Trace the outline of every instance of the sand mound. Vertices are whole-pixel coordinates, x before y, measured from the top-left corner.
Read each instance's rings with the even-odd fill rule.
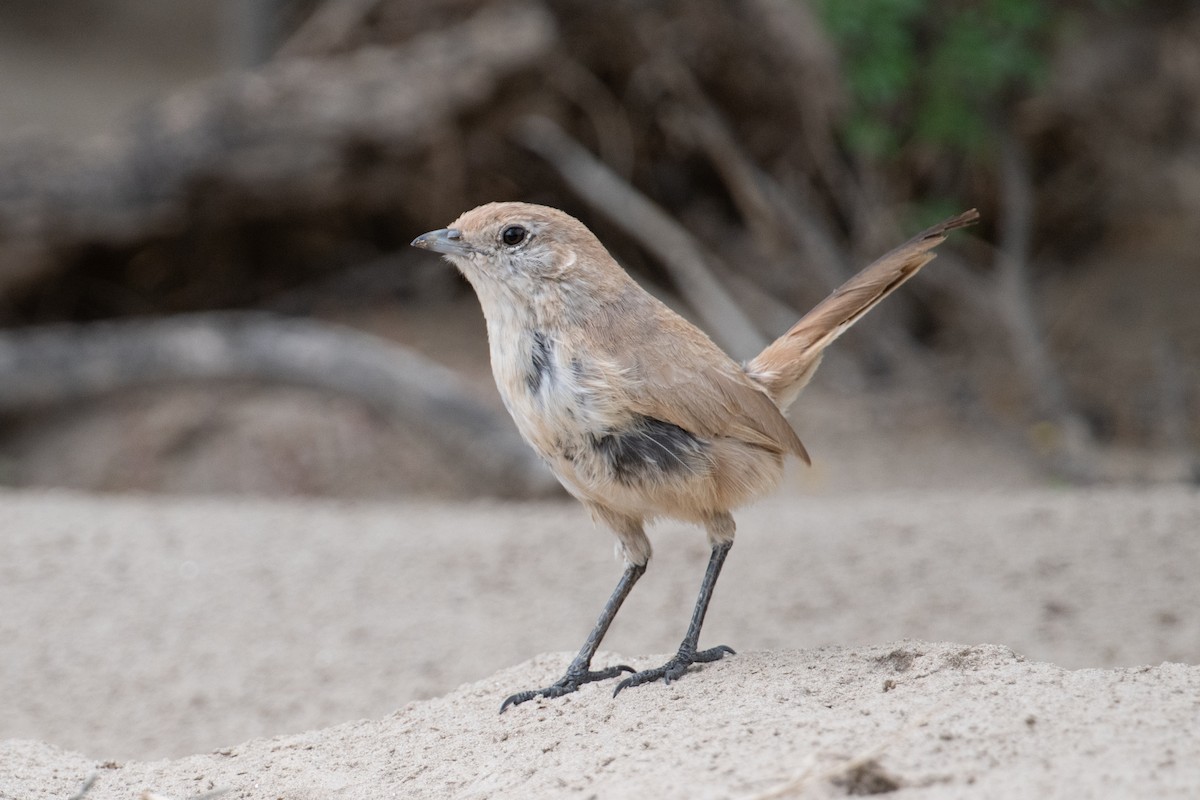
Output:
[[[595,684],[568,698],[526,704],[499,715],[496,707],[507,691],[556,678],[566,654],[544,656],[436,699],[412,703],[383,719],[358,721],[315,732],[256,740],[207,754],[170,761],[102,764],[31,741],[0,742],[0,798],[66,798],[92,772],[99,774],[87,797],[98,800],[134,797],[146,790],[178,799],[225,787],[235,798],[390,798],[669,797],[714,798],[822,797],[899,792],[897,796],[1041,798],[1186,796],[1200,784],[1200,668],[1174,664],[1118,670],[1070,670],[1025,660],[1005,647],[907,641],[878,647],[744,653],[704,668],[669,686],[657,684],[610,697],[611,684]]]

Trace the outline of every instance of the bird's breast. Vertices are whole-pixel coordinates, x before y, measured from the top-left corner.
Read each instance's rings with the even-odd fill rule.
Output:
[[[605,430],[621,413],[609,384],[595,375],[597,367],[586,353],[572,347],[561,335],[537,328],[518,331],[515,335],[491,337],[493,370],[501,397],[522,435],[541,456],[549,461],[573,457],[590,434]]]

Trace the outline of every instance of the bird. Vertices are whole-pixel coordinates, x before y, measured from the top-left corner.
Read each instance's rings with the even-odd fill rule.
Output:
[[[677,681],[692,667],[736,653],[727,645],[699,649],[700,632],[721,570],[735,538],[733,512],[777,488],[789,457],[812,463],[804,446],[784,414],[817,369],[827,346],[928,262],[950,231],[976,223],[980,216],[974,208],[925,230],[850,278],[750,361],[739,364],[702,332],[636,283],[583,223],[557,208],[520,202],[493,202],[469,210],[447,227],[418,236],[411,245],[443,255],[473,287],[485,318],[492,369],[499,394],[522,436],[593,519],[613,531],[625,569],[579,652],[560,679],[546,687],[514,693],[503,701],[500,712],[530,700],[564,696],[591,682],[622,677],[612,695],[644,683]],[[593,669],[592,659],[626,597],[645,572],[653,551],[645,525],[664,517],[702,526],[711,552],[690,621],[677,652],[661,666],[639,672],[624,664]]]

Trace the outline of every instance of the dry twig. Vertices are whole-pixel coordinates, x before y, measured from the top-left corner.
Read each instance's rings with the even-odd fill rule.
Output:
[[[82,782],[79,788],[68,800],[82,800],[91,789],[98,777],[98,772],[93,772]]]

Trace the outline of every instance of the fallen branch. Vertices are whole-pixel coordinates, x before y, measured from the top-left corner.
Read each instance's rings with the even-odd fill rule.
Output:
[[[424,150],[430,137],[464,110],[486,102],[507,75],[537,63],[557,42],[553,20],[542,6],[525,2],[485,7],[460,25],[419,35],[397,48],[372,47],[324,60],[295,59],[270,63],[258,71],[209,83],[176,94],[152,108],[118,137],[82,147],[34,143],[0,152],[0,294],[53,268],[55,252],[77,243],[122,244],[173,231],[189,221],[197,189],[210,181],[237,188],[255,211],[324,208],[340,197],[362,195],[362,176],[352,157],[355,146],[373,145],[401,154]]]
[[[447,458],[475,475],[499,496],[544,495],[556,486],[548,471],[521,440],[508,419],[476,400],[453,372],[398,345],[339,326],[254,312],[217,312],[156,319],[49,326],[0,333],[0,413],[88,399],[125,389],[183,381],[247,380],[321,390],[356,398],[397,423],[427,432],[444,445]]]

